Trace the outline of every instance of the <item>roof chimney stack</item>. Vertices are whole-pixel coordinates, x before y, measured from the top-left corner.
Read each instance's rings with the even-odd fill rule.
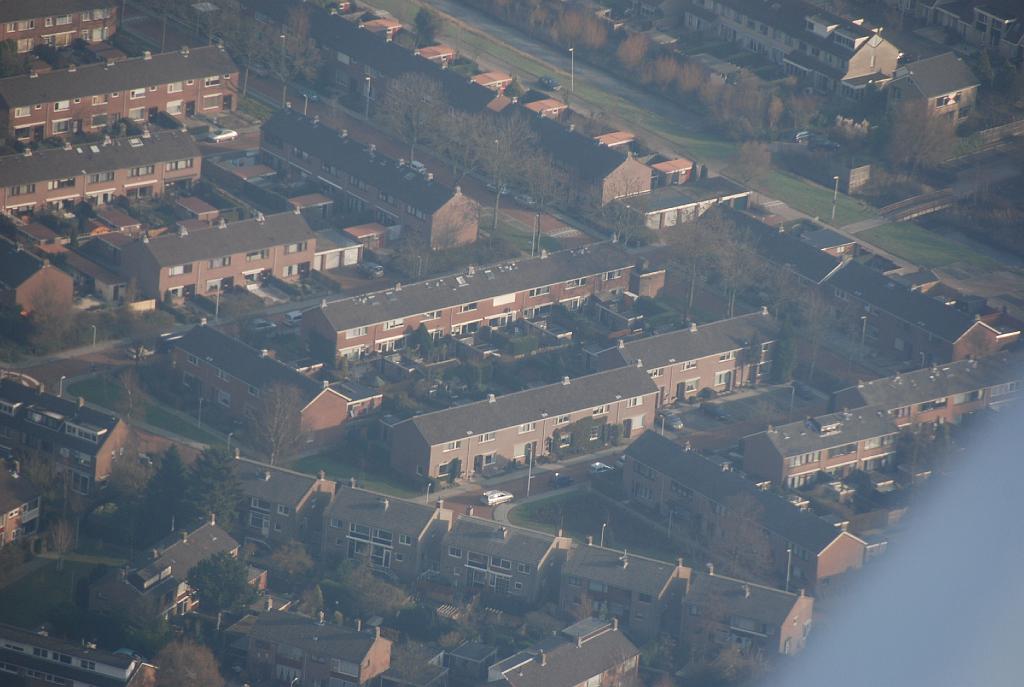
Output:
[[[751,589],[750,585],[745,583],[743,586],[744,599],[745,598],[749,599],[751,594]]]
[[[563,382],[561,382],[563,386],[567,386],[570,385],[571,381],[569,376],[563,376],[562,381]]]
[[[496,401],[496,397],[494,393],[488,393],[487,399],[489,404],[490,403],[495,403]]]
[[[269,470],[264,470],[263,473],[263,480],[268,482],[271,478],[271,471]]]
[[[587,546],[593,546],[593,536],[589,534],[586,538],[586,542]]]
[[[356,478],[353,475],[349,480],[349,484],[350,488],[356,488],[357,484]]]
[[[689,327],[689,331],[692,332],[697,332],[698,328],[696,322],[692,321],[691,320]]]

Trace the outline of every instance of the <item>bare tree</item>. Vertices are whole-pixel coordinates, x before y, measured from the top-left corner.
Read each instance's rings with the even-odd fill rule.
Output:
[[[895,109],[892,117],[889,144],[887,149],[890,160],[894,163],[908,167],[913,174],[922,167],[928,167],[938,163],[953,155],[956,140],[955,123],[941,116],[932,116],[924,104],[915,102],[905,102]]]
[[[495,191],[495,202],[492,229],[492,234],[496,232],[502,192],[514,185],[521,184],[525,177],[527,169],[523,163],[523,151],[530,149],[536,137],[528,122],[523,115],[517,113],[491,120],[481,129],[478,144],[482,150],[482,158],[484,171],[491,180]]]
[[[739,177],[743,180],[748,182],[765,174],[771,167],[771,152],[767,145],[753,141],[747,141],[741,145],[739,153]]]
[[[730,499],[724,504],[726,512],[718,519],[709,547],[712,557],[732,576],[757,582],[773,582],[775,577],[772,572],[773,557],[767,536],[761,523],[763,519],[763,508],[753,495],[741,494]]]
[[[689,223],[665,234],[671,256],[680,264],[687,286],[685,317],[689,318],[692,311],[698,285],[706,279],[713,265],[712,260],[714,253],[717,232],[711,222],[702,218],[698,221]]]
[[[405,141],[410,147],[410,160],[414,160],[417,145],[431,142],[439,131],[438,123],[444,110],[444,97],[440,85],[436,80],[409,73],[389,82],[379,103],[379,112],[383,123]]]
[[[212,652],[204,646],[188,640],[171,642],[159,651],[154,661],[159,667],[156,687],[223,687],[225,683]]]
[[[300,411],[304,404],[301,394],[295,386],[284,384],[273,384],[261,391],[259,405],[250,426],[254,435],[261,447],[267,454],[271,465],[276,464],[281,458],[294,452],[301,444],[303,440]]]
[[[439,146],[452,162],[453,174],[457,180],[480,169],[484,151],[480,144],[482,139],[481,130],[483,126],[482,118],[477,114],[471,114],[453,109],[447,116],[442,118],[437,134]]]
[[[650,47],[650,41],[646,36],[640,33],[633,33],[620,44],[617,50],[616,55],[620,63],[627,68],[632,70],[638,68],[644,61]]]
[[[53,290],[43,290],[34,299],[34,306],[30,314],[31,330],[31,339],[34,347],[38,350],[46,350],[62,346],[73,324],[73,318],[70,309],[70,303],[63,302]]]
[[[59,571],[63,570],[65,555],[72,549],[75,534],[74,527],[68,519],[64,518],[60,518],[51,524],[49,535],[51,547],[58,555],[57,570]]]

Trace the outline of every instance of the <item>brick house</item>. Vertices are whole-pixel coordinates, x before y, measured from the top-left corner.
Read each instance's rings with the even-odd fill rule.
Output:
[[[889,107],[896,107],[917,103],[920,107],[920,114],[926,117],[944,117],[955,124],[967,118],[974,109],[980,82],[963,60],[951,51],[902,65],[895,70],[892,81],[886,88]]]
[[[89,592],[89,610],[94,613],[153,619],[184,615],[193,611],[199,604],[196,594],[187,581],[190,572],[201,562],[219,554],[227,554],[237,558],[239,544],[224,530],[216,524],[212,516],[210,520],[191,532],[174,533],[151,550],[149,559],[135,566],[112,570],[91,585]]]
[[[406,583],[413,583],[425,571],[435,569],[441,553],[442,541],[452,527],[453,512],[444,508],[441,500],[435,508],[350,486],[339,486],[333,498],[323,513],[322,554],[330,560],[345,559],[367,562],[374,571]]]
[[[761,489],[743,477],[653,432],[647,432],[626,449],[626,462],[623,471],[624,489],[634,502],[646,509],[652,509],[666,519],[671,512],[677,527],[687,527],[698,541],[708,541],[735,502],[756,504],[756,520],[750,523],[764,533],[771,553],[771,567],[777,579],[782,582],[789,575],[791,586],[811,589],[829,582],[829,578],[863,566],[867,548],[866,542],[807,511],[802,511],[775,494]]]
[[[605,146],[579,131],[570,130],[557,121],[546,117],[530,115],[529,122],[538,139],[538,147],[551,156],[553,163],[565,171],[579,201],[591,201],[603,206],[616,199],[650,193],[652,180],[652,170],[621,148]]]
[[[388,226],[397,225],[428,242],[432,249],[443,249],[474,242],[477,237],[479,207],[476,202],[462,194],[460,187],[448,187],[435,180],[431,174],[420,174],[400,161],[391,160],[377,153],[373,145],[365,146],[351,139],[347,135],[290,111],[278,111],[262,127],[261,156],[266,163],[285,175],[308,179],[320,184],[324,193],[335,199],[340,210],[346,213],[373,213],[373,221]]]
[[[814,599],[802,593],[793,593],[736,579],[715,573],[712,566],[710,574],[694,572],[690,578],[683,605],[680,639],[685,644],[690,644],[696,635],[713,635],[713,642],[724,645],[735,645],[745,651],[764,652],[768,654],[794,655],[804,649],[812,626]],[[702,636],[697,641],[705,640]]]
[[[680,400],[692,398],[706,388],[721,393],[760,382],[769,372],[776,338],[778,334],[778,323],[764,310],[758,312],[700,325],[693,323],[688,328],[624,342],[596,354],[590,364],[597,370],[606,370],[640,362],[660,390],[659,405],[670,405]]]
[[[772,4],[747,2],[743,0],[694,0],[685,10],[685,23],[687,28],[716,33],[722,37],[783,67],[788,75],[795,76],[821,92],[836,93],[848,98],[859,99],[871,84],[885,81],[892,75],[901,54],[899,49],[883,37],[881,28],[873,28],[862,19],[848,19],[801,0],[784,0]]]
[[[435,338],[472,334],[483,326],[502,327],[518,319],[530,319],[545,316],[556,303],[575,311],[596,293],[610,294],[647,287],[634,267],[636,260],[615,245],[603,243],[580,249],[470,269],[465,273],[405,285],[385,292],[332,301],[304,314],[302,326],[318,354],[329,359],[336,356],[356,358],[375,352],[389,352],[405,347],[405,338],[423,324]]]
[[[31,537],[38,532],[41,499],[38,492],[25,477],[14,471],[9,471],[0,461],[0,547]]]
[[[434,478],[469,475],[500,467],[510,461],[525,463],[578,442],[588,446],[634,438],[653,425],[657,405],[658,389],[644,370],[635,366],[627,366],[534,388],[415,416],[395,425],[389,432],[391,466],[404,475]]]
[[[100,650],[85,641],[69,641],[41,633],[35,627],[31,630],[0,623],[0,662],[8,684],[41,687],[48,685],[60,685],[120,687],[149,687],[156,682],[156,669],[136,655]]]
[[[74,66],[59,70],[0,79],[0,128],[4,136],[22,141],[37,141],[54,136],[68,136],[75,133],[96,134],[122,118],[143,124],[160,112],[187,117],[197,115],[212,116],[235,109],[238,69],[223,49],[212,46],[155,54],[146,53],[142,56],[121,61]]]
[[[71,276],[45,259],[38,257],[6,239],[0,238],[0,306],[10,309],[19,308],[23,312],[31,312],[40,307],[51,307],[61,311],[69,311],[73,301],[74,282]]]
[[[830,402],[831,410],[838,410],[873,406],[882,407],[901,429],[913,425],[959,423],[964,417],[982,409],[1013,401],[1024,386],[1024,374],[1020,371],[1020,354],[1003,352],[990,356],[952,362],[859,383],[855,386],[835,392]]]
[[[292,541],[300,541],[308,545],[314,554],[319,547],[324,509],[335,492],[335,483],[322,475],[313,476],[237,456],[233,466],[243,498],[239,529],[243,531],[245,541],[255,541],[272,547]]]
[[[536,605],[549,590],[557,591],[559,569],[572,542],[569,538],[499,523],[470,516],[459,516],[444,540],[440,560],[440,576],[452,584],[464,598],[481,593],[514,598],[529,606]]]
[[[91,493],[94,483],[105,481],[109,477],[114,462],[121,457],[128,428],[118,417],[84,404],[82,399],[76,402],[48,393],[42,388],[29,387],[9,378],[1,378],[0,383],[0,451],[17,457],[35,454],[53,462],[65,479],[69,479],[71,492],[86,495]]]
[[[515,687],[635,687],[641,684],[638,672],[640,651],[619,629],[617,620],[613,618],[611,622],[590,618],[573,624],[557,634],[494,664],[488,670],[487,683]]]
[[[381,637],[379,627],[368,632],[315,620],[305,616],[278,611],[272,611],[256,615],[248,634],[246,666],[249,674],[260,684],[295,683],[330,685],[366,685],[390,668],[392,645],[391,640]]]
[[[947,0],[905,0],[900,6],[901,10],[911,9],[915,16],[928,24],[944,28],[964,41],[980,48],[996,50],[1001,56],[1018,64],[1024,59],[1024,13],[1018,5],[1012,2],[987,2],[980,0],[961,2],[951,2]],[[896,0],[889,0],[888,4],[893,5]]]
[[[128,244],[121,249],[120,267],[127,277],[136,279],[139,289],[146,297],[157,298],[215,294],[219,290],[240,287],[256,286],[263,279],[271,276],[286,281],[296,281],[310,272],[316,248],[316,237],[303,217],[295,212],[266,216],[260,214],[253,218],[193,231],[182,229],[153,238],[144,238]]]
[[[107,204],[117,197],[142,198],[162,195],[167,188],[176,187],[186,188],[199,179],[201,170],[201,153],[191,137],[175,130],[139,137],[109,139],[102,143],[34,150],[30,155],[12,155],[0,159],[0,205],[7,213],[72,211],[79,202],[86,201],[98,206]]]
[[[588,613],[598,617],[615,617],[628,636],[641,643],[655,639],[661,631],[673,631],[678,624],[680,604],[692,572],[680,560],[673,564],[630,553],[593,545],[592,537],[588,537],[587,545],[572,548],[562,569],[560,588],[559,608],[577,617]]]
[[[13,41],[19,54],[31,52],[36,46],[47,45],[57,48],[69,46],[76,40],[95,43],[107,40],[118,30],[119,5],[113,0],[7,0],[0,4],[0,41]]]
[[[172,364],[189,393],[215,403],[233,417],[243,421],[258,421],[263,410],[262,403],[295,402],[301,429],[307,441],[321,443],[339,438],[341,428],[347,420],[364,415],[379,407],[383,397],[379,392],[351,384],[316,380],[277,360],[266,351],[258,350],[207,325],[200,325],[190,330],[173,343]],[[295,397],[275,396],[282,387],[295,390]]]
[[[790,489],[813,484],[824,474],[830,479],[842,479],[857,470],[872,471],[892,465],[900,428],[884,409],[873,405],[824,415],[775,427],[742,438],[743,470],[759,478]]]

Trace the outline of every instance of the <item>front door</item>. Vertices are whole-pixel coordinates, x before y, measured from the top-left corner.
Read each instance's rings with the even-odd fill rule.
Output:
[[[222,109],[225,111],[231,111],[232,107],[233,100],[232,95],[228,94],[223,96],[222,103]]]
[[[196,105],[195,101],[187,101],[185,104],[185,112],[186,116],[190,117],[194,117],[196,113]]]
[[[148,110],[148,118],[151,122],[159,113],[159,107],[150,107]]]
[[[45,125],[38,125],[33,128],[32,138],[36,141],[41,141],[45,136]]]

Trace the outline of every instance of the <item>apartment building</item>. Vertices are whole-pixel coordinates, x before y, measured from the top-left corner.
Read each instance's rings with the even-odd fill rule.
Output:
[[[41,258],[6,239],[0,237],[0,306],[9,309],[17,309],[25,313],[30,313],[41,307],[65,311],[69,311],[73,303],[74,282],[71,276],[45,259]]]
[[[823,475],[831,479],[842,479],[857,470],[866,471],[877,470],[891,465],[900,429],[885,409],[877,406],[866,406],[856,409],[823,415],[779,426],[746,437],[741,441],[744,470],[759,478],[790,489],[814,483]]]
[[[109,204],[115,197],[144,198],[162,195],[169,187],[187,188],[200,178],[202,159],[198,146],[188,134],[176,131],[167,131],[143,136],[112,139],[108,137],[101,143],[66,145],[62,148],[45,148],[0,158],[0,208],[11,214],[37,212],[72,212],[82,200],[98,206]]]
[[[119,265],[126,277],[135,279],[145,297],[158,298],[209,295],[234,287],[254,287],[269,276],[293,283],[310,272],[316,248],[316,237],[305,220],[299,213],[282,213],[268,216],[260,214],[253,218],[230,223],[222,222],[209,228],[190,231],[184,228],[152,238],[145,237],[122,246]]]
[[[681,559],[673,564],[630,553],[594,545],[591,536],[585,545],[572,548],[562,568],[559,601],[559,608],[576,617],[615,617],[626,635],[641,644],[656,638],[663,631],[674,632],[679,620],[679,609],[691,575],[691,570],[682,564]]]
[[[118,30],[119,6],[114,0],[5,0],[0,6],[0,42],[13,41],[18,54],[30,53],[37,46],[46,45],[56,48],[68,47],[78,39],[91,44],[107,40]]]
[[[113,653],[97,649],[94,644],[84,641],[70,641],[52,637],[47,633],[0,623],[0,680],[5,684],[24,685],[28,687],[43,687],[49,685],[72,685],[76,687],[146,687],[155,683],[156,675],[155,666],[146,663],[139,657],[121,652]]]
[[[712,566],[709,573],[693,572],[684,598],[680,636],[682,643],[704,642],[709,635],[716,644],[737,646],[745,652],[763,652],[767,654],[795,655],[804,649],[812,627],[814,599],[803,592],[793,593],[717,574]]]
[[[391,290],[328,302],[304,314],[302,326],[316,352],[328,360],[336,357],[357,358],[374,353],[385,353],[404,348],[406,337],[422,324],[436,338],[469,335],[484,326],[502,327],[516,320],[544,317],[556,303],[575,311],[597,293],[613,294],[645,287],[640,281],[645,279],[634,267],[636,261],[615,244],[601,243],[570,251],[562,251],[539,257],[469,269],[464,273],[398,286]],[[664,271],[655,274],[664,280]]]
[[[557,590],[559,570],[571,545],[570,538],[512,526],[470,516],[459,516],[444,540],[440,560],[440,576],[450,582],[463,597],[481,594],[515,598],[527,606],[533,606],[550,590]]]
[[[223,48],[212,46],[156,54],[146,53],[142,56],[121,61],[91,64],[0,79],[0,128],[5,136],[22,142],[37,141],[54,136],[66,137],[76,133],[97,134],[122,118],[143,124],[161,111],[176,116],[190,117],[198,114],[210,117],[235,109],[238,70]]]
[[[1024,10],[1012,0],[981,1],[941,0],[900,0],[900,9],[910,9],[919,18],[931,25],[944,27],[951,33],[968,43],[981,48],[995,50],[1004,58],[1019,64],[1024,60]]]
[[[4,464],[0,461],[0,547],[30,538],[38,531],[41,499],[38,490],[32,486],[28,479],[14,470],[8,470]]]
[[[758,312],[700,325],[693,323],[686,329],[620,342],[617,346],[597,353],[591,364],[595,369],[606,370],[628,365],[642,364],[659,390],[659,405],[669,405],[692,398],[705,389],[710,389],[717,393],[725,393],[741,387],[754,385],[764,380],[769,373],[779,326],[765,308]]]
[[[949,121],[958,123],[968,117],[975,107],[980,82],[963,60],[951,51],[900,66],[895,70],[892,81],[886,88],[890,107],[898,107],[905,103],[917,103],[921,105],[921,114],[926,117],[944,117]]]
[[[882,36],[881,28],[871,27],[861,18],[848,19],[801,0],[693,0],[686,10],[685,22],[689,29],[716,32],[722,37],[783,67],[789,75],[798,77],[821,92],[836,92],[848,98],[861,98],[866,88],[875,84],[880,85],[891,77],[901,54],[899,49]]]
[[[84,404],[84,400],[73,401],[46,392],[42,386],[35,388],[26,386],[11,378],[0,378],[0,452],[18,457],[28,454],[37,454],[54,463],[73,492],[86,495],[91,493],[96,482],[104,482],[110,475],[114,462],[122,457],[127,427],[118,417]]]
[[[238,420],[251,423],[276,412],[285,404],[297,415],[302,433],[308,442],[322,443],[339,438],[342,426],[350,419],[364,415],[379,407],[382,400],[381,392],[348,382],[332,383],[326,380],[317,380],[274,358],[269,351],[256,349],[205,324],[194,327],[174,342],[171,358],[173,368],[181,377],[181,382],[189,395],[207,400]]]
[[[676,527],[687,527],[694,538],[707,541],[734,503],[756,503],[756,522],[750,523],[764,533],[771,554],[772,568],[778,581],[790,579],[790,587],[811,589],[830,582],[830,578],[863,566],[867,549],[866,542],[807,511],[802,511],[775,494],[761,489],[743,477],[653,432],[647,432],[625,450],[626,461],[623,473],[624,488],[631,498],[646,509],[653,509],[666,519],[671,512]]]
[[[572,379],[565,376],[561,382],[500,396],[491,395],[488,399],[415,416],[396,424],[389,432],[391,466],[403,474],[434,478],[467,476],[504,465],[510,461],[525,463],[559,449],[567,449],[574,441],[597,447],[620,440],[632,440],[653,425],[659,391],[643,367],[627,366]]]
[[[233,468],[243,499],[239,518],[246,542],[253,541],[268,546],[276,546],[292,541],[304,542],[314,554],[318,550],[321,536],[324,510],[335,492],[335,482],[326,479],[324,473],[314,476],[240,457],[237,453]]]
[[[323,514],[322,554],[332,560],[346,560],[365,561],[377,573],[408,583],[414,582],[424,571],[436,569],[441,553],[442,541],[452,527],[453,513],[443,507],[443,501],[439,501],[435,508],[365,490],[351,486],[340,486]]]
[[[335,199],[340,210],[348,214],[372,213],[374,222],[387,226],[397,226],[421,238],[436,250],[474,242],[477,237],[479,205],[462,193],[460,187],[448,187],[435,180],[430,173],[422,174],[400,161],[394,161],[377,153],[374,145],[365,146],[349,138],[345,132],[339,132],[291,111],[283,110],[274,114],[262,127],[261,156],[267,164],[288,176],[298,177],[320,183],[324,193]]]
[[[324,622],[322,618],[318,621],[301,615],[276,610],[256,615],[248,634],[246,663],[249,673],[265,684],[293,684],[359,686],[367,684],[389,669],[391,663],[392,641],[380,636],[380,627],[367,632],[352,628]]]
[[[641,683],[638,673],[640,651],[620,630],[616,618],[609,622],[591,617],[575,623],[555,635],[492,665],[488,671],[487,684],[515,687],[638,687]]]
[[[985,408],[999,406],[1016,400],[1024,386],[1024,372],[1021,368],[1021,357],[1019,353],[1002,352],[991,356],[957,361],[897,374],[876,380],[859,382],[856,386],[837,391],[830,401],[831,410],[838,410],[874,406],[884,409],[900,428],[924,424],[958,423],[965,417]]]
[[[190,572],[201,562],[219,554],[227,554],[237,558],[239,544],[224,530],[218,526],[212,514],[210,520],[193,531],[175,532],[151,550],[149,559],[137,565],[110,571],[90,586],[89,594],[89,610],[94,613],[113,615],[117,617],[139,617],[153,620],[191,613],[198,605],[198,597],[187,581]]]

